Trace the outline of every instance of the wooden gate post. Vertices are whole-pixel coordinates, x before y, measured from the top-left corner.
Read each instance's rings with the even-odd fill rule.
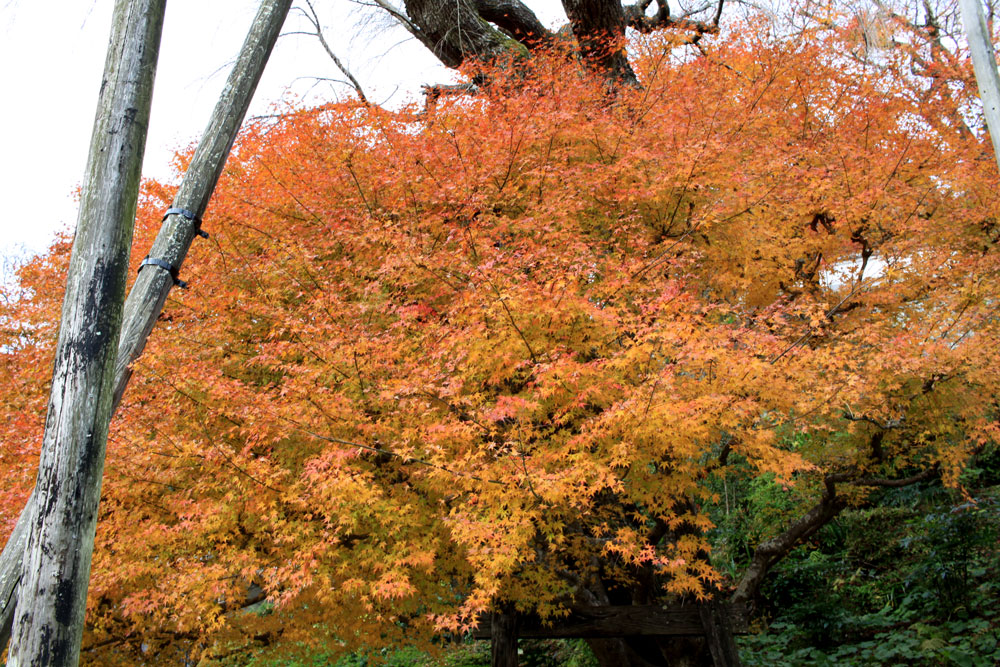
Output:
[[[730,618],[717,599],[699,605],[699,612],[704,630],[704,636],[707,644],[715,667],[740,667],[741,663],[733,635]]]
[[[518,620],[516,611],[512,603],[506,603],[492,615],[491,624],[491,667],[518,667]]]

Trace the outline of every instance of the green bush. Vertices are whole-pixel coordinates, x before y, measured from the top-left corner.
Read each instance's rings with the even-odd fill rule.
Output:
[[[950,494],[935,485],[920,489],[904,489],[888,492],[877,507],[846,511],[832,524],[774,569],[763,590],[763,614],[772,621],[764,632],[739,638],[741,654],[746,665],[936,665],[983,666],[1000,664],[1000,551],[995,547],[1000,536],[1000,488],[983,489],[973,501],[954,502]]]

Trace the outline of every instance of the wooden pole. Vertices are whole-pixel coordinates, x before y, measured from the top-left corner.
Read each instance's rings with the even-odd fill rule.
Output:
[[[291,0],[263,0],[236,62],[173,205],[201,216],[212,193],[291,4]],[[116,409],[129,380],[131,362],[138,357],[174,283],[168,272],[155,265],[144,267],[126,302],[115,370],[114,404]],[[7,642],[15,609],[15,594],[21,575],[21,564],[25,546],[30,511],[34,504],[33,493],[0,557],[0,651]],[[195,234],[195,225],[182,214],[168,216],[156,239],[149,256],[164,260],[179,270]]]
[[[181,213],[167,215],[148,256],[157,259],[179,271],[198,229],[196,221],[201,219],[211,197],[263,71],[291,5],[291,0],[263,0],[236,62],[170,209],[189,212],[194,220]],[[115,407],[119,402],[131,375],[130,364],[138,358],[175,282],[169,271],[154,266],[141,271],[127,299],[116,372]]]
[[[1000,170],[1000,79],[998,75],[996,58],[980,0],[960,0],[961,13],[969,44],[970,52],[984,110],[988,131],[991,136],[995,159]]]
[[[491,667],[518,667],[518,620],[516,611],[512,604],[505,604],[497,613],[493,614],[491,622]]]
[[[725,608],[716,600],[699,604],[699,613],[704,631],[704,635],[714,667],[740,667],[741,663],[737,647],[735,643],[729,618]]]
[[[7,664],[70,666],[78,664],[108,429],[111,416],[115,368],[139,183],[166,0],[117,0],[113,24],[90,148],[67,279],[43,442],[18,596],[18,608]]]

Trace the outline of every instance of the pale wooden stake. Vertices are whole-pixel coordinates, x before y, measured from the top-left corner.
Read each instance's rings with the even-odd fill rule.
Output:
[[[264,0],[253,23],[193,160],[172,205],[202,216],[255,90],[291,5],[291,0]],[[167,272],[154,266],[147,266],[141,273],[126,302],[115,371],[114,403],[116,407],[127,385],[130,374],[129,366],[140,354],[174,282]],[[0,557],[0,651],[5,644],[10,632],[14,609],[15,592],[19,583],[30,510],[35,502],[32,495]],[[181,215],[171,215],[165,221],[150,252],[151,257],[161,259],[179,269],[196,233],[193,224]]]
[[[1000,79],[998,75],[996,58],[980,0],[960,0],[961,13],[969,44],[970,52],[983,106],[988,130],[992,140],[995,158],[1000,170]]]
[[[68,273],[42,448],[18,595],[18,606],[7,665],[72,666],[78,664],[108,429],[112,411],[115,367],[138,190],[166,0],[118,0],[115,6],[112,31],[91,142]]]

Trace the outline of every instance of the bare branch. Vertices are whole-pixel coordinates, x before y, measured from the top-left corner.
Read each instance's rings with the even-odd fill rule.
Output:
[[[311,24],[315,30],[314,34],[317,38],[324,49],[335,65],[347,78],[357,93],[362,103],[369,106],[371,105],[362,88],[359,82],[333,51],[326,39],[321,26],[317,13],[311,0],[305,0],[305,3],[308,8],[308,12],[299,8],[299,10]]]
[[[672,18],[667,0],[657,0],[657,14],[647,17],[646,12],[652,0],[640,0],[639,4],[623,6],[626,22],[628,26],[640,32],[646,33],[663,28],[675,28],[693,32],[699,35],[717,33],[723,7],[725,0],[719,0],[712,22],[694,21],[686,18],[705,9],[711,5],[706,5],[685,13],[680,18]]]
[[[391,17],[395,19],[408,31],[419,40],[426,45],[427,39],[418,26],[411,21],[400,9],[387,0],[372,0],[373,3],[387,12]]]

